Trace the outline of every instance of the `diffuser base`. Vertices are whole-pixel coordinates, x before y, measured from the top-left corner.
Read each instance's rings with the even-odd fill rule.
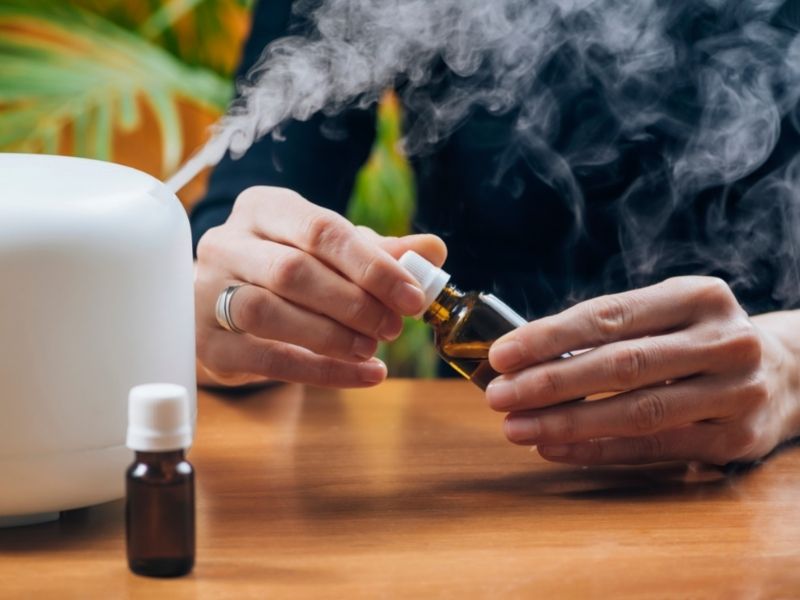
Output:
[[[39,524],[58,520],[60,516],[60,512],[45,512],[14,516],[0,516],[0,529],[5,528]]]

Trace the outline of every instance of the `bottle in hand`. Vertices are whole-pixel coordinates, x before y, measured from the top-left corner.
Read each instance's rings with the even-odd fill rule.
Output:
[[[460,374],[485,390],[491,380],[499,375],[489,365],[488,356],[490,345],[501,336],[526,323],[525,319],[492,294],[474,291],[464,292],[450,282],[450,275],[413,251],[408,251],[398,261],[417,280],[425,295],[427,308],[419,316],[433,328],[435,346],[440,356]]]

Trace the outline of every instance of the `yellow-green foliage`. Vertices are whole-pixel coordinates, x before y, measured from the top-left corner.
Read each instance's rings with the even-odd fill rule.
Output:
[[[0,151],[65,152],[109,161],[114,155],[115,133],[138,129],[143,105],[155,116],[161,153],[163,175],[171,174],[189,149],[185,148],[180,102],[191,103],[216,116],[223,112],[233,93],[232,78],[253,0],[0,0]],[[401,111],[395,96],[387,94],[378,111],[377,138],[371,157],[358,176],[347,216],[386,235],[408,234],[414,207],[414,183],[411,169],[399,149]],[[425,326],[411,321],[401,340],[381,350],[393,374],[431,375],[435,361]],[[153,148],[141,147],[141,154],[152,153]],[[65,146],[65,136],[73,142]]]
[[[393,93],[386,93],[378,109],[376,140],[370,157],[357,177],[353,195],[350,201],[347,215],[353,222],[371,227],[382,235],[401,236],[410,233],[415,203],[415,191],[413,173],[407,160],[400,150],[402,113],[396,97]],[[404,333],[398,341],[380,346],[380,356],[387,362],[391,374],[397,376],[434,376],[436,357],[430,339],[430,333],[426,325],[413,319],[406,319]]]
[[[189,65],[134,29],[128,30],[101,15],[67,2],[50,1],[0,0],[0,150],[58,152],[62,135],[72,131],[72,154],[107,160],[111,158],[114,128],[124,131],[135,129],[140,121],[140,101],[147,103],[160,127],[164,171],[168,172],[176,168],[183,153],[181,124],[176,102],[185,99],[219,112],[225,108],[232,92],[231,80],[209,69]]]

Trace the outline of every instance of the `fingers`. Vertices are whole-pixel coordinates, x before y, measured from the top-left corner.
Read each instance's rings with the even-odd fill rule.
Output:
[[[504,411],[538,408],[598,393],[643,387],[673,379],[688,377],[720,366],[715,353],[697,344],[692,332],[681,332],[673,334],[610,344],[563,360],[559,359],[495,378],[486,389],[487,400],[493,409]]]
[[[576,403],[539,410],[509,413],[504,424],[506,436],[514,443],[527,445],[568,444],[601,438],[624,437],[639,437],[709,419],[723,420],[735,414],[739,406],[747,400],[743,397],[750,388],[746,385],[735,385],[710,377],[706,377],[637,390],[600,400]]]
[[[556,358],[567,352],[683,328],[694,322],[700,314],[716,311],[727,313],[740,309],[729,289],[721,280],[708,277],[680,277],[638,290],[596,298],[579,304],[559,314],[535,321],[500,338],[490,349],[489,357],[492,367],[501,374]]]
[[[306,310],[324,315],[346,327],[369,337],[387,340],[397,338],[402,328],[402,321],[399,315],[389,310],[368,293],[356,285],[325,266],[314,257],[288,246],[250,238],[227,248],[227,261],[236,277],[269,291]]]
[[[386,237],[380,235],[370,228],[360,226],[356,227],[368,240],[386,250],[393,258],[398,259],[406,252],[411,250],[416,252],[437,266],[442,267],[447,256],[447,249],[443,241],[437,236],[430,234],[417,234],[400,237]]]
[[[198,348],[198,356],[204,366],[222,381],[235,379],[241,373],[285,381],[319,386],[340,388],[373,386],[384,380],[387,373],[385,365],[377,359],[356,363],[318,355],[304,348],[281,342],[258,339],[252,336],[228,333],[224,330],[212,331]]]
[[[257,197],[258,209],[253,212],[253,220],[256,232],[266,239],[297,248],[315,257],[323,263],[341,273],[352,282],[398,313],[409,315],[418,313],[423,308],[424,296],[413,279],[388,252],[365,239],[348,220],[332,211],[318,207],[292,192],[275,188],[251,188],[244,193],[245,198]]]
[[[635,465],[677,460],[684,461],[699,461],[711,464],[722,465],[738,458],[736,449],[726,440],[726,432],[722,425],[700,423],[641,437],[602,439],[573,444],[541,445],[537,448],[541,456],[549,461],[585,465],[601,465],[622,464]]]
[[[395,256],[413,248],[440,265],[446,254],[442,241],[432,235],[384,238],[366,229],[359,230],[340,215],[312,204],[287,189],[250,188],[239,196],[225,225],[209,230],[198,244],[195,286],[198,364],[216,381],[240,383],[266,378],[338,387],[355,387],[376,384],[386,376],[386,365],[369,357],[375,352],[378,339],[393,340],[402,330],[402,314],[417,314],[423,307],[423,294],[411,276],[398,263]],[[235,283],[248,283],[234,294],[229,308],[232,321],[246,333],[233,336],[218,326],[213,310],[220,291]]]
[[[259,338],[281,341],[304,347],[318,354],[351,361],[362,361],[370,358],[377,350],[377,342],[374,338],[357,333],[321,315],[307,311],[262,288],[251,285],[246,285],[237,289],[230,301],[231,318],[238,328]]]

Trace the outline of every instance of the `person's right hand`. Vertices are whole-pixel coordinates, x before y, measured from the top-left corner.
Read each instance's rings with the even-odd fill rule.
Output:
[[[288,189],[253,186],[239,196],[225,225],[208,230],[198,244],[195,286],[198,377],[201,383],[240,385],[269,379],[339,387],[360,387],[378,384],[386,377],[386,366],[374,356],[379,340],[394,340],[402,330],[402,315],[413,315],[423,310],[424,296],[414,280],[396,261],[406,250],[414,250],[439,266],[445,261],[446,249],[442,241],[434,235],[414,235],[401,238],[385,238],[369,229],[355,226],[336,213],[313,204]],[[227,286],[246,283],[234,293],[230,307],[232,321],[243,333],[230,333],[218,325],[214,314],[218,296]]]

